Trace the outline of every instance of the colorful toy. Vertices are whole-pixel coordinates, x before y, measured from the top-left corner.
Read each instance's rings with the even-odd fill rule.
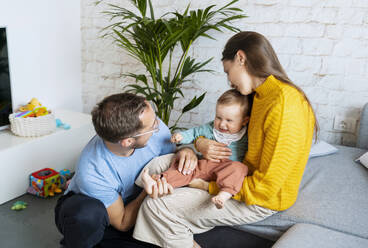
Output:
[[[49,196],[54,196],[55,193],[61,193],[62,191],[56,184],[52,184],[49,190]]]
[[[27,207],[27,203],[22,201],[18,201],[16,202],[15,202],[11,208],[11,210],[19,211],[25,209]]]
[[[56,127],[65,129],[66,130],[70,129],[71,127],[69,124],[65,123],[63,123],[60,119],[56,119]]]
[[[19,111],[23,112],[26,111],[32,111],[33,109],[42,105],[37,99],[38,98],[32,98],[30,102],[26,105],[23,106],[19,108]]]
[[[17,113],[15,117],[23,117],[21,118],[31,117],[33,115],[33,111],[26,111],[18,113]]]
[[[60,174],[54,170],[50,168],[46,168],[35,172],[30,175],[30,185],[27,191],[28,192],[35,195],[46,198],[46,197],[50,196],[54,196],[54,193],[60,193],[62,192],[60,188]]]
[[[43,107],[39,101],[35,98],[32,98],[32,99],[28,104],[23,106],[19,108],[20,113],[17,113],[15,117],[27,118],[28,117],[36,117],[43,116],[49,114],[49,112],[46,107]]]
[[[64,189],[64,191],[67,187],[67,186],[66,182],[72,177],[72,173],[68,169],[64,169],[60,171],[59,170],[60,178],[60,188]]]
[[[33,112],[35,115],[37,117],[49,114],[49,112],[48,112],[46,107],[38,107],[34,109]]]

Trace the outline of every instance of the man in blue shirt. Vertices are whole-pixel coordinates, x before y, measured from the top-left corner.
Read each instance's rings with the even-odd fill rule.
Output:
[[[174,152],[175,147],[170,141],[171,134],[167,126],[157,118],[150,104],[142,97],[128,93],[122,93],[108,96],[96,106],[92,112],[92,119],[97,135],[92,138],[82,152],[75,174],[64,196],[59,199],[55,211],[55,221],[59,231],[65,236],[61,243],[65,246],[74,248],[87,247],[152,247],[152,245],[138,241],[132,238],[132,227],[134,226],[139,208],[147,194],[133,183],[145,165],[154,157]],[[184,170],[190,171],[194,169],[197,161],[194,152],[188,148],[179,151],[176,159]],[[157,184],[153,186],[152,198],[169,193],[172,189],[164,179],[158,179]]]

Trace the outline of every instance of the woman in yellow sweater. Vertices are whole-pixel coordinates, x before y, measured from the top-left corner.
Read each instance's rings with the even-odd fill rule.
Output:
[[[262,220],[279,211],[285,210],[294,204],[297,198],[298,190],[308,158],[313,136],[313,130],[317,131],[316,118],[310,103],[302,90],[292,83],[284,71],[272,47],[265,37],[255,32],[240,32],[232,37],[227,43],[223,51],[223,66],[232,87],[245,95],[254,94],[251,116],[248,128],[248,151],[243,161],[249,168],[249,172],[243,183],[241,191],[233,197],[236,201],[228,201],[222,210],[214,209],[211,204],[210,197],[205,191],[185,188],[177,189],[174,194],[156,200],[148,199],[142,206],[138,216],[134,234],[134,238],[165,247],[199,247],[193,240],[193,234],[204,232],[220,225],[237,225],[253,223]],[[208,159],[218,161],[229,157],[231,150],[224,145],[204,138],[198,138],[195,144],[198,150]],[[201,182],[196,186],[208,190],[212,194],[216,194],[218,190],[215,182],[206,183]]]

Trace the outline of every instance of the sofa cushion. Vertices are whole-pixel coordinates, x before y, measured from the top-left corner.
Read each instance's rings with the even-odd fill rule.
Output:
[[[276,240],[293,225],[297,223],[308,223],[364,238],[368,238],[368,213],[367,209],[368,205],[368,169],[353,161],[366,151],[358,148],[340,146],[336,146],[339,151],[335,154],[322,157],[311,158],[307,164],[300,187],[297,201],[292,207],[285,211],[276,214],[262,221],[252,224],[233,227],[273,240]]]
[[[273,248],[313,248],[317,247],[330,248],[341,248],[345,247],[364,248],[368,247],[368,239],[365,239],[339,232],[334,231],[329,229],[320,227],[315,225],[307,224],[297,224],[292,227],[274,244]]]
[[[366,152],[366,153],[359,157],[356,161],[359,162],[367,168],[368,168],[368,152]]]
[[[360,126],[358,132],[357,147],[368,149],[368,103],[363,107],[360,120]]]
[[[313,142],[312,145],[311,150],[309,155],[309,159],[315,157],[324,156],[336,153],[339,150],[327,142],[320,140],[316,143]]]

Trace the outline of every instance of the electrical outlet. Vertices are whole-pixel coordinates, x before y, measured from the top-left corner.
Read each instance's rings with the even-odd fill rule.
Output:
[[[333,129],[337,131],[347,132],[351,133],[355,133],[356,126],[357,120],[353,118],[339,116],[335,116],[334,119]]]

